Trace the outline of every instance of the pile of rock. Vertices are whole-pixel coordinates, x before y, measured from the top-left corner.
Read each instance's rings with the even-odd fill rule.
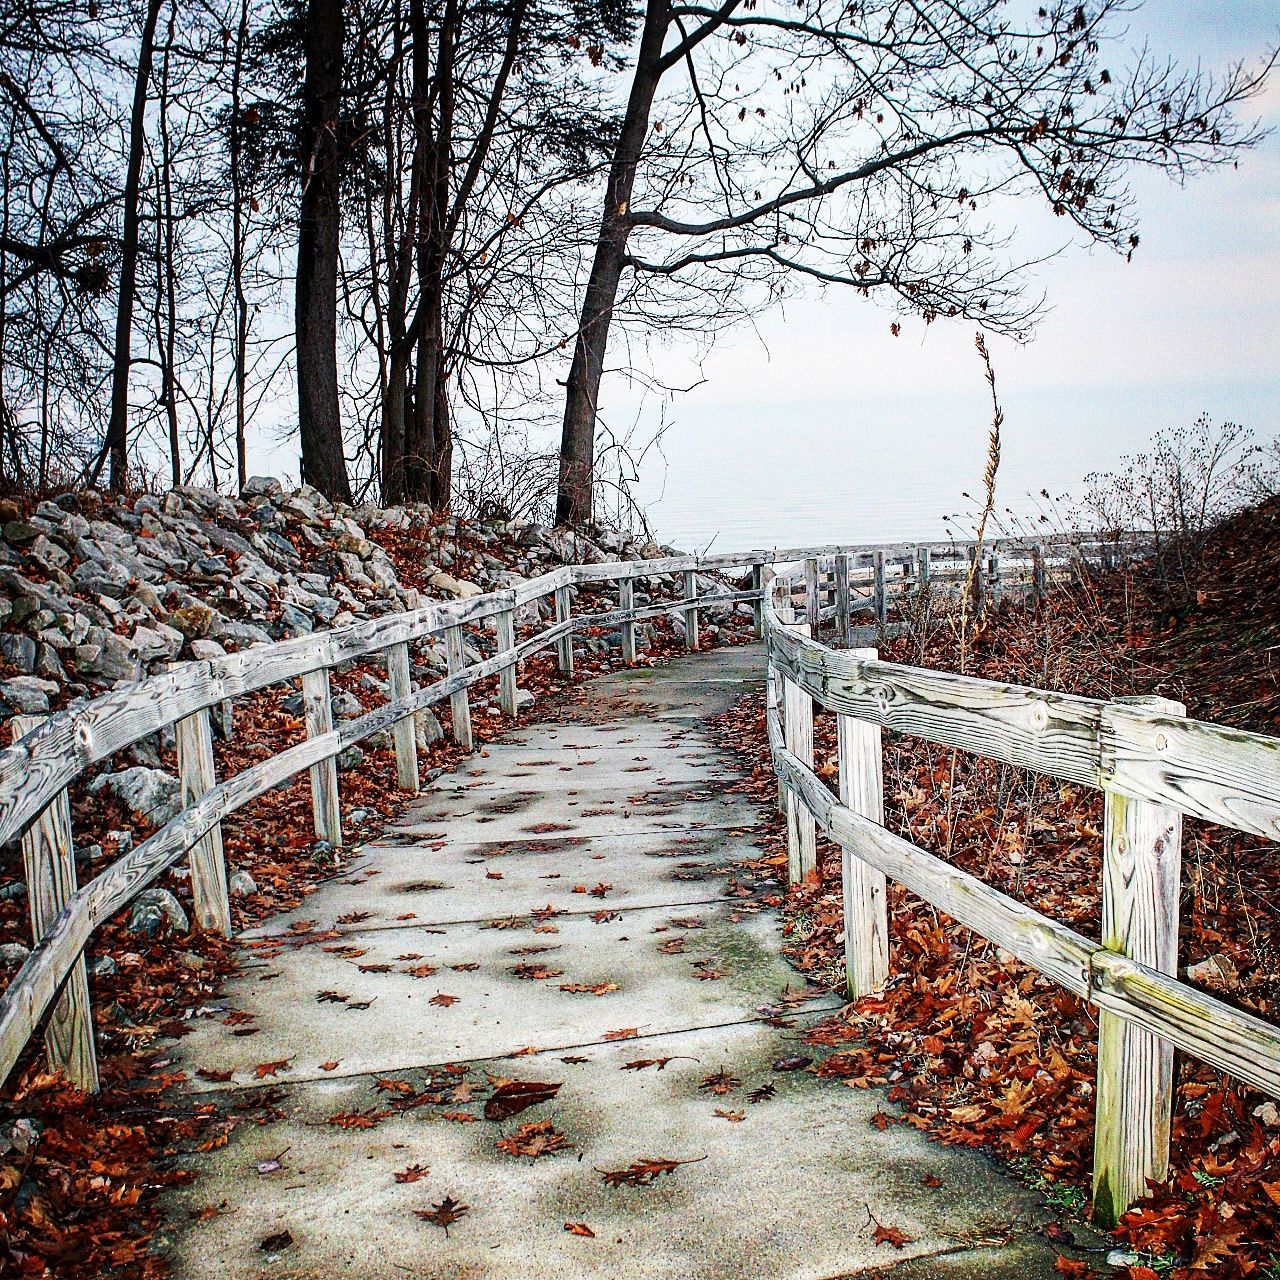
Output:
[[[45,712],[68,697],[96,693],[184,658],[211,658],[232,650],[417,606],[428,598],[464,597],[510,585],[560,564],[667,555],[667,549],[609,529],[592,536],[529,525],[494,524],[461,528],[454,519],[431,523],[420,510],[335,507],[313,488],[286,493],[274,478],[254,478],[239,501],[195,487],[139,498],[130,505],[113,503],[92,492],[67,494],[42,502],[25,518],[16,502],[0,501],[0,714]],[[420,554],[415,587],[403,583],[380,540],[386,533],[411,531]],[[443,655],[427,649],[423,660],[432,670],[443,667]]]
[[[16,714],[44,714],[76,697],[94,695],[186,659],[212,659],[224,653],[420,606],[433,599],[462,598],[515,585],[559,565],[674,555],[670,549],[609,528],[586,534],[527,524],[461,524],[454,519],[434,520],[422,509],[335,506],[310,487],[286,493],[274,478],[254,478],[238,500],[193,487],[119,503],[92,492],[60,495],[26,511],[13,500],[0,500],[0,722]],[[151,826],[161,826],[181,810],[180,788],[161,749],[173,746],[171,729],[157,740],[143,740],[86,783],[91,796],[108,791]],[[179,927],[178,902],[159,888],[136,902],[130,927],[144,934]],[[414,679],[427,684],[447,669],[443,643],[414,646]],[[678,590],[674,577],[637,582],[635,603]],[[339,689],[331,710],[338,721],[363,714],[361,698]],[[467,641],[468,660],[478,660],[496,647],[493,632],[472,630]],[[704,641],[714,643],[731,610],[714,607],[703,611]],[[612,584],[601,584],[576,610],[608,609]],[[359,686],[379,700],[388,693],[378,676],[365,670]],[[419,732],[425,742],[441,734],[439,724],[429,711],[420,715]],[[547,621],[551,602],[542,600],[525,605],[527,622]],[[580,641],[596,651],[621,642],[616,632]],[[133,841],[130,831],[110,834],[117,856]],[[93,864],[103,851],[96,845],[77,850],[77,860]],[[301,695],[295,690],[284,704],[301,714]],[[353,746],[340,768],[359,763],[360,750]],[[647,643],[651,625],[641,623],[636,640]],[[229,733],[230,719],[215,717],[215,728]],[[526,707],[534,697],[522,688],[517,703]],[[254,892],[250,881],[233,886],[240,894]],[[21,894],[25,887],[17,881],[3,891]],[[0,969],[22,957],[0,956]]]

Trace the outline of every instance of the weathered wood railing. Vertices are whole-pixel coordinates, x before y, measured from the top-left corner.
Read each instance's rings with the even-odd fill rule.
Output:
[[[749,603],[763,635],[767,565],[804,560],[809,566],[815,619],[833,617],[844,634],[859,607],[883,620],[902,591],[953,585],[966,575],[970,549],[943,543],[852,548],[830,546],[566,566],[504,590],[237,652],[211,661],[189,662],[89,701],[78,702],[42,721],[15,719],[15,744],[0,752],[0,847],[22,839],[35,948],[0,997],[0,1084],[43,1022],[48,1062],[86,1090],[98,1087],[84,949],[93,931],[183,856],[188,854],[195,918],[202,928],[230,934],[231,919],[220,827],[222,819],[305,769],[310,773],[315,834],[337,848],[343,843],[336,759],[346,748],[384,729],[393,733],[399,787],[416,792],[418,771],[413,715],[448,698],[455,742],[471,748],[469,687],[496,675],[500,710],[515,716],[517,664],[537,651],[556,645],[561,672],[573,673],[573,633],[591,627],[619,627],[623,660],[636,660],[636,622],[665,614],[682,615],[687,647],[698,648],[699,612],[713,605]],[[183,811],[82,887],[77,888],[68,789],[84,772],[169,726],[175,727]],[[230,700],[289,680],[302,683],[306,739],[220,783],[215,776],[210,713]],[[1044,589],[1046,575],[1115,556],[1115,541],[1066,539],[1039,544],[1008,542],[988,565],[984,590]],[[335,728],[330,703],[330,671],[338,665],[382,654],[387,664],[389,702]],[[420,688],[413,688],[410,645],[439,635],[444,637],[448,674]],[[544,597],[554,597],[554,622],[518,641],[516,611]],[[618,608],[574,615],[573,588],[597,589],[617,583]],[[468,664],[463,628],[492,623],[497,652]],[[681,597],[635,604],[635,581],[680,577]],[[746,571],[746,587],[699,594],[699,574],[724,575]],[[777,632],[775,664],[789,671],[783,634]],[[1136,777],[1147,776],[1137,759],[1124,765]],[[870,585],[869,598],[855,597],[855,588]],[[835,603],[822,605],[823,584]]]
[[[774,579],[764,603],[768,657],[767,714],[771,751],[787,808],[789,877],[799,880],[816,867],[815,827],[842,849],[847,985],[852,998],[882,991],[889,970],[886,876],[894,880],[1099,1009],[1093,1208],[1098,1221],[1111,1226],[1131,1203],[1167,1175],[1175,1046],[1275,1097],[1280,1097],[1280,1028],[1177,980],[1182,814],[1280,840],[1280,739],[1187,719],[1182,705],[1160,698],[1102,701],[878,661],[876,649],[831,649],[810,637],[810,625],[794,621],[794,591],[814,578],[812,568],[791,568]],[[883,827],[880,731],[883,727],[1105,792],[1100,943],[1093,942]],[[839,796],[813,772],[813,702],[838,715]]]

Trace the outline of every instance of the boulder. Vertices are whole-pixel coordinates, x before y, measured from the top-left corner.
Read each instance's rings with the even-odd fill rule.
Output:
[[[190,927],[187,915],[177,898],[169,891],[161,888],[150,888],[142,892],[134,899],[128,918],[127,927],[131,932],[152,938],[158,937],[166,933],[187,933]]]
[[[258,893],[258,886],[249,872],[243,869],[238,869],[231,874],[228,885],[229,894],[233,897],[242,898]]]
[[[419,747],[424,748],[443,738],[444,732],[438,718],[430,708],[425,708],[415,713],[416,739]]]
[[[140,673],[140,661],[136,647],[127,639],[106,628],[91,626],[86,635],[86,642],[77,646],[75,653],[76,673],[82,676],[96,676],[107,682],[136,679]]]
[[[70,558],[69,553],[41,533],[27,548],[27,556],[45,570],[51,573],[62,568]]]
[[[284,492],[282,484],[277,478],[268,476],[252,476],[247,479],[241,491],[241,497],[247,500],[257,498],[269,499],[281,496]]]
[[[157,622],[150,626],[139,626],[134,632],[133,643],[140,659],[144,665],[161,660],[170,660],[175,659],[182,647],[185,638],[182,632],[166,624]]]
[[[457,598],[464,599],[483,594],[482,589],[473,582],[462,580],[442,571],[436,571],[427,581],[428,585],[441,593]]]
[[[34,672],[37,655],[37,643],[28,635],[7,632],[0,634],[0,657],[18,669],[21,673],[30,674]]]
[[[40,527],[30,522],[16,519],[6,522],[3,528],[3,536],[5,541],[14,546],[25,547],[34,543],[41,535],[43,531]]]
[[[179,780],[161,769],[137,766],[131,768],[99,777],[89,784],[89,794],[98,795],[105,790],[116,796],[132,811],[139,814],[157,826],[163,826],[182,810]]]
[[[333,715],[340,719],[354,719],[363,714],[363,708],[359,699],[352,693],[344,691],[336,694],[332,697],[331,703]]]
[[[59,687],[55,682],[32,675],[22,675],[8,680],[0,681],[0,695],[14,711],[23,714],[44,714],[50,711],[50,696],[58,692]]]

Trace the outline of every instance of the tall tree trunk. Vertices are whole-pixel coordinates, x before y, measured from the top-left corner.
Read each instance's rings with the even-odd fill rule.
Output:
[[[333,501],[351,502],[351,491],[345,458],[339,406],[337,356],[337,282],[340,228],[338,131],[342,91],[344,26],[341,0],[308,0],[306,24],[306,66],[303,87],[305,140],[295,296],[297,375],[303,478]]]
[[[246,434],[248,303],[244,282],[245,218],[242,164],[241,88],[249,35],[249,0],[242,0],[237,30],[231,89],[231,116],[229,140],[233,223],[231,254],[235,316],[234,360],[235,438],[238,491],[243,489],[247,476]],[[210,465],[216,476],[212,439],[210,439]]]
[[[422,176],[426,141],[416,103],[426,98],[429,69],[423,11],[418,0],[411,0],[412,56],[409,91],[413,102],[413,147],[409,162],[409,193],[402,209],[397,202],[403,183],[401,139],[395,126],[398,115],[397,80],[388,79],[383,115],[384,149],[389,167],[381,201],[383,254],[386,262],[387,292],[385,306],[379,306],[374,290],[380,333],[385,339],[379,353],[382,364],[382,397],[380,431],[381,471],[381,496],[384,507],[400,503],[405,499],[405,462],[412,338],[409,332],[409,299],[422,195]],[[397,1],[394,12],[392,64],[399,70],[403,60],[404,28],[402,5]],[[375,258],[373,225],[369,231],[371,261]],[[397,227],[397,214],[404,220]]]
[[[556,524],[582,524],[592,520],[596,426],[601,382],[611,320],[625,264],[627,244],[631,228],[629,210],[637,167],[648,130],[652,106],[661,75],[662,49],[671,20],[669,0],[648,0],[632,86],[610,169],[597,246],[586,290],[567,384],[556,509]]]
[[[162,0],[149,0],[140,41],[130,122],[129,149],[124,190],[120,272],[113,363],[110,414],[105,444],[110,460],[109,483],[112,491],[121,492],[127,484],[129,383],[131,368],[131,342],[138,256],[140,179],[145,143],[145,121],[156,28]]]
[[[447,507],[449,485],[439,480],[442,465],[452,465],[449,415],[437,422],[444,375],[443,326],[443,277],[449,209],[458,0],[447,0],[439,31],[433,86],[429,86],[428,35],[423,0],[411,0],[410,16],[414,45],[415,114],[417,122],[421,214],[417,240],[418,304],[414,337],[416,358],[412,414],[405,419],[405,497],[442,508],[439,500],[442,487]],[[431,100],[436,103],[436,127],[432,135]]]
[[[157,233],[157,251],[161,258],[158,282],[163,281],[164,309],[164,328],[162,349],[163,395],[168,427],[172,487],[176,488],[182,484],[176,357],[177,313],[177,244],[172,175],[173,149],[168,113],[169,107],[170,70],[177,4],[170,6],[161,70],[159,93],[159,117],[161,140],[161,168],[158,176],[157,211],[164,237]]]

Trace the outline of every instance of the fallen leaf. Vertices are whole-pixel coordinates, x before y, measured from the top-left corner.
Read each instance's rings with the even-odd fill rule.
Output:
[[[535,963],[523,963],[513,967],[510,971],[516,978],[526,980],[544,980],[563,975],[563,970]]]
[[[418,1209],[413,1212],[420,1218],[444,1229],[447,1237],[449,1227],[461,1219],[469,1210],[469,1206],[458,1201],[447,1194],[442,1201],[434,1205],[428,1210]]]
[[[486,1120],[500,1122],[518,1114],[533,1106],[555,1097],[561,1087],[559,1083],[505,1079],[495,1079],[493,1092],[485,1103],[484,1116]]]
[[[899,1228],[876,1223],[875,1244],[888,1244],[897,1249],[902,1249],[906,1244],[911,1242],[912,1238],[907,1235]]]
[[[699,1085],[700,1089],[721,1096],[739,1087],[742,1082],[725,1069],[721,1070],[703,1077]]]
[[[498,1150],[506,1154],[535,1160],[562,1150],[568,1150],[571,1146],[563,1135],[557,1131],[550,1120],[521,1124],[515,1134],[499,1139],[496,1145]]]
[[[772,1065],[772,1069],[777,1072],[790,1072],[804,1069],[812,1064],[812,1058],[802,1055],[791,1055],[776,1059]]]
[[[413,1183],[429,1175],[429,1169],[425,1166],[416,1163],[410,1165],[403,1169],[394,1173],[394,1179],[396,1183],[403,1184]]]
[[[390,1113],[376,1111],[373,1107],[365,1111],[341,1112],[329,1117],[328,1121],[330,1125],[346,1129],[371,1129]]]
[[[439,991],[428,1003],[440,1007],[449,1007],[458,1002],[460,998],[456,996],[448,994]]]
[[[288,1065],[291,1059],[287,1058],[280,1060],[256,1064],[254,1069],[256,1077],[262,1079],[275,1076]]]
[[[286,1229],[268,1236],[260,1241],[259,1248],[266,1253],[277,1253],[293,1245],[293,1238],[290,1232]]]
[[[595,1232],[585,1223],[579,1223],[565,1222],[564,1226],[564,1230],[569,1233],[578,1236],[589,1238],[595,1238]]]
[[[606,1185],[614,1187],[629,1186],[638,1187],[648,1185],[662,1176],[671,1174],[681,1165],[697,1162],[707,1158],[703,1156],[688,1160],[678,1160],[666,1158],[648,1158],[635,1161],[625,1169],[608,1171],[597,1169]]]

